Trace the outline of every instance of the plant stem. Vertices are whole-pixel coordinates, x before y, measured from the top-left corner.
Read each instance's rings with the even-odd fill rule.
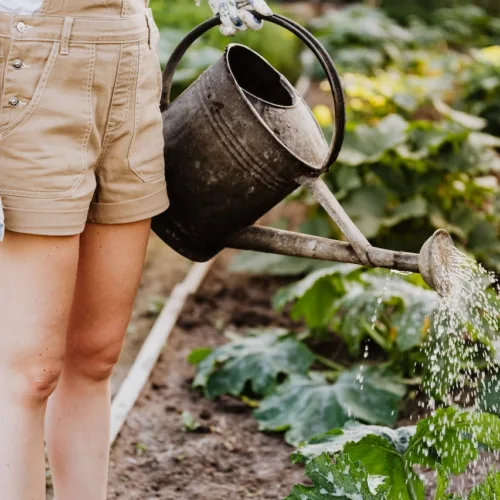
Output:
[[[345,370],[345,367],[321,355],[317,354],[315,354],[315,359],[322,364],[335,371],[340,371],[340,372]]]
[[[408,487],[407,490],[409,494],[411,500],[418,500],[417,494],[416,494],[413,483],[412,478],[413,471],[406,460],[404,456],[403,458],[403,463],[406,477],[406,483]]]
[[[390,348],[385,338],[378,333],[375,328],[372,328],[368,323],[364,322],[363,321],[365,331],[368,336],[381,347],[384,351],[389,352]]]

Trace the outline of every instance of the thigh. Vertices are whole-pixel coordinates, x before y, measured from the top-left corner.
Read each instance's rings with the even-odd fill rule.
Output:
[[[0,244],[0,275],[1,279],[0,294],[0,371],[14,367],[33,378],[43,377],[43,370],[61,360],[64,354],[65,337],[74,290],[78,258],[78,236],[56,237],[38,236],[14,233],[7,230],[4,242]]]
[[[79,353],[83,356],[91,356],[102,351],[119,351],[130,317],[135,297],[140,281],[150,228],[150,219],[142,221],[118,225],[88,224],[81,236],[80,253],[76,287],[70,327],[68,333],[68,354]]]

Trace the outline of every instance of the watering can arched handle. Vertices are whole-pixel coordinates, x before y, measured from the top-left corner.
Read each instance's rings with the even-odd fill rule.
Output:
[[[327,171],[337,158],[343,143],[345,127],[345,101],[340,78],[332,60],[325,48],[321,44],[308,30],[288,18],[275,14],[266,18],[255,12],[255,16],[280,26],[295,34],[314,54],[320,63],[325,73],[331,88],[334,104],[334,134],[329,149],[329,153],[323,164],[321,171]],[[202,35],[214,27],[220,25],[220,17],[216,16],[202,23],[188,33],[171,54],[163,73],[163,87],[160,107],[163,112],[170,104],[171,88],[175,71],[180,61],[190,46]]]

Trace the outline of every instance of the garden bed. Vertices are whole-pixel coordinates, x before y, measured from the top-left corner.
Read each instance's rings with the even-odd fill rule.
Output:
[[[302,467],[290,463],[289,456],[292,449],[282,441],[281,436],[271,436],[259,433],[250,408],[237,400],[225,397],[216,402],[210,402],[190,388],[195,369],[185,360],[192,349],[204,346],[216,346],[227,341],[222,332],[228,327],[237,328],[267,325],[290,326],[288,318],[271,310],[270,298],[284,280],[252,278],[242,275],[229,275],[224,269],[224,259],[219,259],[197,294],[190,298],[148,385],[144,390],[138,403],[131,413],[124,428],[113,449],[110,476],[110,499],[140,499],[159,498],[163,499],[218,500],[225,498],[279,499],[287,495],[293,484],[303,480]],[[182,411],[188,411],[202,426],[196,433],[183,431]]]
[[[226,267],[231,251],[218,258],[208,276],[196,294],[190,297],[155,369],[137,404],[131,412],[123,429],[113,448],[111,458],[109,499],[220,500],[224,498],[237,499],[280,500],[288,494],[295,483],[308,483],[303,474],[303,466],[291,464],[290,455],[293,449],[278,435],[260,433],[250,407],[236,399],[224,396],[212,403],[190,387],[196,370],[186,360],[192,350],[201,347],[215,347],[228,341],[224,331],[266,326],[294,327],[288,315],[275,312],[271,306],[271,298],[276,291],[291,280],[273,277],[255,277],[227,272]],[[470,489],[473,484],[483,478],[488,467],[479,466],[452,480],[454,490]],[[424,416],[424,409],[413,398],[402,411],[396,426],[415,424],[418,418]],[[183,412],[188,412],[201,427],[194,432],[184,429]],[[159,281],[159,274],[145,274],[144,288],[149,289],[148,280]],[[341,360],[343,348],[339,341],[334,359]],[[430,484],[434,484],[434,471],[425,473]],[[332,352],[334,347],[333,343],[327,348]],[[486,462],[491,464],[491,455]]]

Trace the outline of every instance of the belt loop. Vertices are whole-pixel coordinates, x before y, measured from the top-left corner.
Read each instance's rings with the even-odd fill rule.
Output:
[[[69,44],[73,22],[73,18],[69,17],[65,17],[64,22],[61,39],[60,55],[69,55]]]

